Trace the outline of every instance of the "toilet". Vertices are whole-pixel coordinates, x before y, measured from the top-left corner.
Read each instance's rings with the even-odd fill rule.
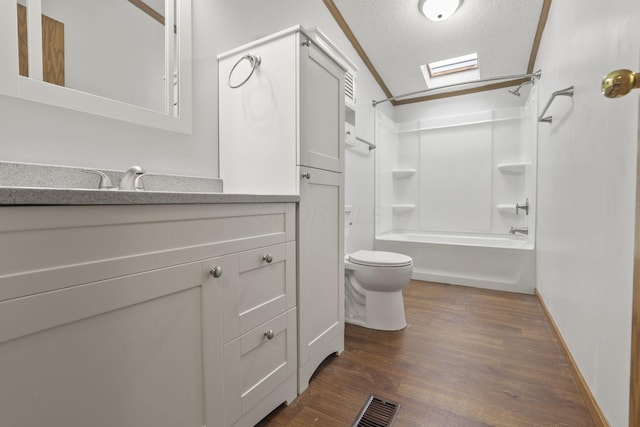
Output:
[[[413,262],[412,258],[402,254],[379,251],[360,250],[345,256],[345,322],[373,329],[389,331],[402,330],[406,325],[402,289],[409,283],[412,274]]]

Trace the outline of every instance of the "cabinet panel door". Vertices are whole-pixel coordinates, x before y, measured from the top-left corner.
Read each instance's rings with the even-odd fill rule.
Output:
[[[344,328],[344,244],[343,240],[344,214],[344,178],[341,174],[303,167],[300,172],[310,178],[302,178],[299,211],[298,310],[300,314],[299,325],[299,363],[301,367],[308,363],[318,364],[329,354],[342,351]],[[318,365],[304,369],[309,376]]]
[[[225,267],[225,274],[219,279],[223,297],[224,327],[224,342],[226,343],[287,310],[294,307],[296,303],[295,250],[295,242],[289,242],[285,244],[270,246],[223,257],[223,263]]]
[[[296,310],[292,309],[286,312],[248,332],[242,336],[224,345],[225,393],[225,426],[229,426],[235,423],[288,378],[296,373]],[[291,393],[285,393],[278,403],[288,400],[292,393],[295,397],[295,384]],[[260,419],[250,421],[251,426]]]
[[[301,46],[300,63],[300,161],[301,165],[337,172],[344,172],[344,77],[345,71],[311,43],[309,46]]]
[[[202,270],[199,262],[69,288],[2,302],[0,308],[0,409],[2,427],[49,426],[55,427],[178,426],[202,427],[203,421],[201,286]]]

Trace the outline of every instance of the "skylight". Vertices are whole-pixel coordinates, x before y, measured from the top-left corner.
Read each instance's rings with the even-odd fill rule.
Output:
[[[430,77],[436,77],[448,74],[475,69],[478,69],[478,57],[476,53],[466,55],[447,59],[433,62],[428,64],[427,65]]]
[[[434,88],[454,84],[470,82],[481,79],[479,70],[478,57],[478,53],[473,53],[466,55],[433,62],[426,64],[420,66],[421,70],[428,88]]]

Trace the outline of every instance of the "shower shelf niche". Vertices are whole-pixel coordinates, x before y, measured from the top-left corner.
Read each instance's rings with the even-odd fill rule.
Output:
[[[392,207],[394,213],[400,213],[413,211],[416,207],[415,204],[393,204]]]
[[[515,163],[501,163],[497,165],[497,169],[506,174],[520,175],[524,173],[526,168],[530,164],[523,162],[519,162]]]
[[[396,170],[392,170],[392,174],[395,179],[403,179],[408,178],[414,175],[416,171],[416,169],[398,169]]]

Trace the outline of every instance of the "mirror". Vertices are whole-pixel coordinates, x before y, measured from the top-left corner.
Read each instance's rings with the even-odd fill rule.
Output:
[[[190,132],[190,0],[16,0],[12,13],[13,23],[5,16],[0,21],[16,31],[1,30],[15,42],[12,58],[5,58],[0,45],[0,56],[16,66],[18,78],[0,82],[0,91],[25,98],[64,107],[180,132]],[[4,75],[12,71],[5,68]]]

